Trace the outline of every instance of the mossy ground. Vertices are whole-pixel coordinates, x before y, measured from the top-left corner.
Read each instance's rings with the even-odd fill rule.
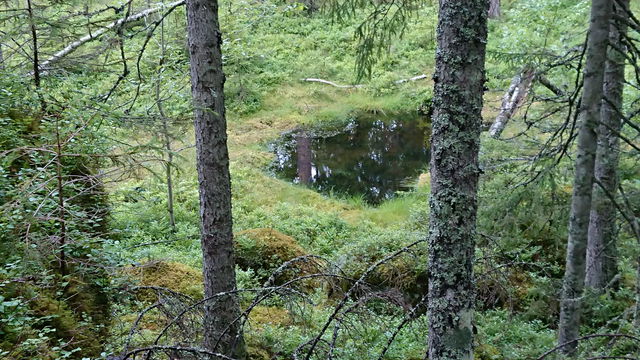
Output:
[[[430,177],[427,171],[417,179],[415,189],[377,206],[366,205],[362,199],[320,194],[306,187],[281,180],[269,173],[268,166],[275,159],[268,146],[283,133],[299,128],[340,128],[357,112],[398,113],[417,109],[431,94],[431,79],[392,85],[406,71],[431,73],[433,49],[420,45],[420,52],[429,54],[413,65],[390,56],[378,71],[378,77],[361,89],[338,89],[328,85],[298,81],[300,73],[348,83],[351,63],[341,49],[336,62],[317,61],[326,44],[313,45],[315,33],[324,40],[318,16],[301,25],[306,38],[295,56],[274,43],[274,62],[294,57],[309,68],[288,69],[264,86],[257,105],[248,111],[235,95],[239,73],[230,73],[231,110],[228,114],[228,138],[232,184],[234,229],[239,246],[238,287],[251,288],[261,285],[270,271],[291,258],[308,253],[327,257],[349,276],[358,277],[370,264],[414,241],[426,238]],[[524,109],[503,131],[502,140],[493,140],[483,133],[480,157],[484,172],[481,180],[478,243],[476,272],[482,276],[476,283],[481,287],[477,322],[479,330],[476,356],[481,359],[531,359],[554,344],[555,295],[558,291],[566,234],[566,212],[571,186],[571,164],[567,161],[543,174],[540,180],[526,186],[518,185],[535,171],[525,158],[536,156],[540,143],[550,137],[548,132],[536,130],[523,137],[511,138],[531,126],[522,119]],[[196,271],[201,265],[198,225],[198,201],[194,149],[179,152],[174,186],[177,226],[173,234],[167,225],[164,180],[148,177],[121,183],[111,192],[116,206],[114,220],[128,238],[121,240],[128,246],[137,246],[148,242],[167,241],[156,245],[129,248],[124,255],[140,262],[154,261],[178,268],[181,263]],[[306,314],[304,323],[296,322],[282,299],[254,308],[247,331],[247,341],[252,359],[290,358],[292,351],[322,325],[337,298],[327,293],[331,286],[318,287],[317,304]],[[525,19],[537,26],[550,20],[538,18],[540,3],[509,2],[504,19],[493,21],[489,47],[488,80],[483,117],[489,122],[497,115],[504,90],[526,59],[498,60],[496,53],[512,51],[515,35],[525,48],[542,40],[536,34],[520,35],[523,26],[506,23],[508,19]],[[381,291],[402,291],[411,295],[409,303],[425,290],[426,250],[423,246],[379,268],[368,279]],[[397,318],[398,313],[385,318],[386,324],[359,322],[370,345],[347,343],[340,359],[363,359],[380,349]],[[426,323],[416,320],[402,333],[388,359],[423,358]],[[586,7],[572,1],[559,26],[574,29]],[[169,284],[177,291],[190,290],[198,277],[175,279]],[[187,126],[182,136],[176,136],[175,149],[193,144],[193,135]],[[542,113],[544,106],[536,101],[527,110],[529,119]],[[407,41],[413,46],[430,31],[408,33]],[[415,29],[433,31],[433,18],[425,17]],[[563,119],[551,118],[541,125],[551,126]],[[501,264],[522,264],[497,272]],[[553,74],[554,81],[563,82],[563,73]],[[557,49],[567,45],[554,42],[548,47]],[[266,35],[271,40],[282,40],[281,35]],[[260,79],[271,73],[260,68]],[[156,276],[152,281],[162,284],[163,276]],[[338,36],[344,43],[344,33]]]

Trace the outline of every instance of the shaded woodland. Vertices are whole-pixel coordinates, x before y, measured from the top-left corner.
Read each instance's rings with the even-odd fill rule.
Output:
[[[633,0],[434,0],[418,1],[302,0],[205,0],[149,1],[3,0],[0,4],[0,359],[115,359],[347,360],[640,359],[640,2]]]

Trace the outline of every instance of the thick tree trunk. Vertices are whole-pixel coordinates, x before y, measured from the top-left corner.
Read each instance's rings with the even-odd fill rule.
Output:
[[[597,129],[600,117],[603,94],[603,83],[609,31],[609,23],[612,13],[612,2],[608,0],[593,0],[591,8],[591,19],[587,49],[587,57],[585,70],[584,89],[581,103],[580,126],[575,164],[575,175],[570,218],[566,262],[561,301],[558,340],[560,344],[576,339],[579,335],[580,317],[580,299],[583,292],[585,273],[585,262],[592,194],[592,189],[594,182],[594,169],[597,145]],[[563,352],[568,353],[574,352],[576,346],[575,342],[564,347]]]
[[[429,248],[429,280],[428,305],[429,333],[428,356],[430,360],[473,359],[473,314],[474,296],[472,269],[476,230],[477,188],[479,173],[478,155],[482,120],[485,52],[486,47],[488,2],[484,0],[457,1],[453,0],[440,0],[434,95],[433,102],[434,112],[431,143],[431,182]]]
[[[500,17],[501,13],[500,6],[500,0],[490,0],[490,5],[488,14],[489,18],[496,18]]]
[[[601,123],[598,127],[598,141],[595,165],[595,176],[603,188],[594,183],[588,236],[587,259],[585,285],[594,289],[603,290],[607,284],[613,280],[617,272],[617,252],[616,207],[607,194],[613,195],[617,193],[618,181],[617,172],[619,153],[619,139],[617,135],[620,131],[622,126],[620,111],[622,107],[624,82],[625,58],[624,54],[620,54],[616,48],[624,49],[622,38],[627,26],[622,21],[610,25],[609,36],[609,42],[616,46],[609,48],[605,67],[604,84],[604,96],[606,100],[602,103],[601,116]],[[615,13],[623,19],[627,18],[627,12],[618,5]],[[629,0],[622,0],[621,4],[628,8]]]
[[[195,119],[196,153],[200,195],[201,241],[203,256],[204,288],[206,297],[234,291],[236,287],[236,283],[232,233],[231,194],[223,87],[225,79],[222,69],[221,45],[222,41],[218,18],[218,5],[216,0],[189,0],[187,4],[188,31],[190,58],[192,91]],[[242,334],[237,319],[239,315],[239,306],[236,294],[228,294],[207,302],[205,307],[204,326],[204,345],[207,350],[220,353],[238,359],[246,358]]]
[[[532,67],[526,66],[519,74],[514,77],[510,86],[503,98],[499,115],[496,118],[489,131],[490,135],[494,138],[499,138],[501,134],[508,122],[515,114],[528,94],[535,73]]]

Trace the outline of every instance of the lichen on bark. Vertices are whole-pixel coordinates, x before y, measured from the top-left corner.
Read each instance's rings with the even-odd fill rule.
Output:
[[[472,268],[475,243],[477,203],[477,183],[480,172],[478,160],[485,75],[484,68],[487,33],[488,2],[483,0],[458,1],[442,0],[440,4],[438,31],[438,46],[436,57],[435,87],[433,100],[434,110],[431,144],[431,180],[429,250],[429,341],[428,358],[433,360],[473,359],[473,313],[474,293],[472,279]]]

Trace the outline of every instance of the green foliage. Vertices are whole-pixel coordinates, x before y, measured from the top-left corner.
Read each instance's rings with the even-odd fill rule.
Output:
[[[489,22],[489,39],[487,47],[487,58],[488,88],[493,89],[507,89],[510,80],[524,65],[533,65],[539,70],[546,70],[547,65],[563,58],[570,50],[582,45],[585,40],[584,29],[586,29],[590,2],[583,0],[542,0],[540,1],[514,1],[510,5],[502,8],[503,14],[499,19]],[[559,68],[552,73],[552,80],[559,86],[571,85],[571,77],[568,77],[566,68]]]
[[[554,330],[548,329],[541,321],[525,321],[505,311],[492,311],[478,314],[477,321],[477,325],[479,329],[478,341],[482,349],[484,344],[491,344],[493,349],[489,352],[486,345],[484,347],[484,357],[490,359],[523,359],[534,358],[540,355],[543,350],[553,348],[556,339]]]
[[[151,34],[157,14],[88,43],[58,65],[64,70],[43,76],[40,92],[35,90],[25,64],[8,59],[6,71],[0,71],[0,258],[0,357],[16,359],[52,359],[98,357],[101,351],[122,351],[122,341],[141,304],[125,301],[118,290],[137,284],[161,286],[201,298],[198,185],[192,144],[190,92],[184,9],[180,6]],[[432,95],[430,80],[396,84],[397,80],[431,72],[435,50],[437,3],[344,1],[328,1],[325,13],[312,12],[309,3],[240,0],[220,2],[231,156],[234,228],[240,265],[237,269],[238,288],[257,288],[282,262],[303,254],[321,254],[352,278],[359,278],[369,266],[418,239],[426,239],[429,219],[428,205],[429,175],[423,173],[416,188],[373,208],[357,197],[327,196],[270,177],[266,168],[272,158],[267,145],[281,133],[303,125],[316,129],[341,128],[355,112],[404,112],[424,107]],[[540,121],[527,136],[503,141],[483,138],[481,160],[484,169],[479,196],[477,263],[478,307],[476,357],[480,359],[529,359],[554,346],[558,290],[562,273],[572,175],[571,159],[531,159],[565,115],[560,113]],[[503,1],[503,16],[489,23],[487,121],[513,75],[525,64],[542,67],[583,43],[589,2],[584,0]],[[252,359],[290,359],[297,346],[311,339],[323,325],[347,284],[338,281],[309,294],[312,304],[290,303],[279,297],[253,310],[246,336]],[[341,320],[352,333],[339,333],[335,359],[376,359],[407,311],[380,301],[372,301]],[[626,224],[620,230],[621,288],[586,299],[584,332],[607,331],[637,332],[629,320],[619,317],[632,306],[637,246]],[[404,306],[414,306],[426,289],[426,247],[422,244],[376,268],[365,278],[375,291],[400,292]],[[74,39],[85,34],[85,18],[59,15],[77,13],[84,2],[39,2],[36,11],[43,54],[52,54],[63,46],[59,39]],[[67,243],[62,249],[72,261],[65,276],[59,270],[57,239],[61,232],[56,181],[56,133],[66,140],[60,171],[65,178],[102,176],[97,183],[73,181],[64,184]],[[384,359],[423,359],[427,332],[426,317],[417,315],[398,334]],[[167,154],[160,128],[164,116],[169,120],[169,136],[174,154],[175,230],[169,225],[164,171]],[[623,151],[620,167],[621,182],[636,214],[640,203],[639,169],[635,157]],[[8,34],[28,43],[27,18],[22,11],[15,24],[3,13],[2,43]],[[531,118],[549,110],[549,105],[535,103],[525,124],[516,117],[506,131],[515,134],[531,125]],[[546,74],[558,86],[573,89],[575,73],[560,67]],[[363,83],[361,89],[341,89],[299,81],[312,76],[344,84]],[[122,17],[109,8],[92,19],[96,25]],[[154,334],[162,314],[154,312],[151,320],[142,324],[145,335]],[[628,343],[616,343],[613,353],[622,356],[638,350]],[[625,110],[638,98],[636,89],[626,88]],[[130,73],[122,82],[121,44]],[[89,2],[88,12],[105,4]],[[134,12],[148,5],[138,2],[131,7]],[[355,306],[358,297],[347,299],[347,306]],[[161,116],[157,99],[161,98],[165,115]],[[625,128],[625,135],[632,140],[636,134]],[[547,92],[537,85],[531,94]],[[602,351],[607,343],[593,345]],[[331,330],[322,339],[331,341]]]

